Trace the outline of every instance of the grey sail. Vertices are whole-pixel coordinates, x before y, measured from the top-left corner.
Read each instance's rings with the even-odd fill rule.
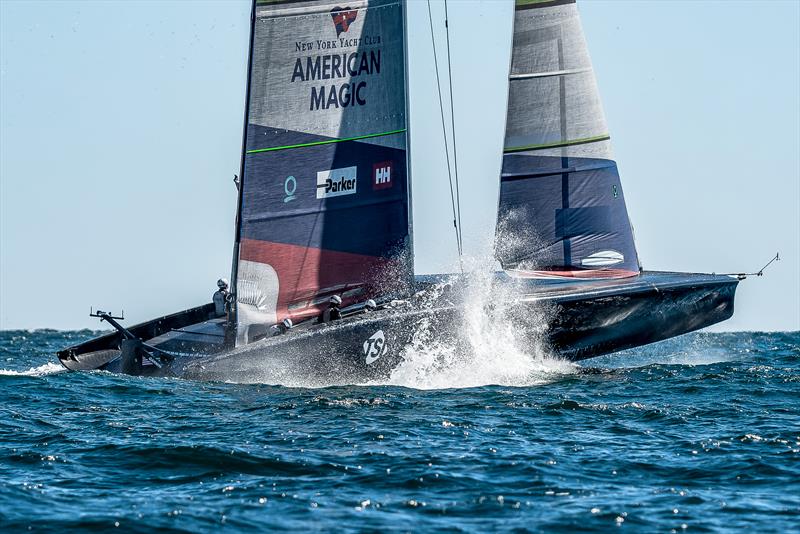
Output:
[[[612,156],[610,139],[575,0],[538,1],[534,0],[516,0],[512,60],[509,81],[509,97],[500,193],[496,252],[504,269],[516,269],[547,276],[608,277],[636,275],[639,270],[639,263],[616,164]]]
[[[257,0],[254,9],[241,198],[235,267],[237,306],[237,341],[244,344],[264,333],[268,326],[287,318],[297,321],[317,315],[332,295],[340,295],[346,305],[385,293],[389,271],[392,281],[410,280],[411,272],[403,258],[408,257],[409,227],[406,145],[405,46],[403,7],[401,0],[357,0],[339,1],[309,0],[281,1]]]

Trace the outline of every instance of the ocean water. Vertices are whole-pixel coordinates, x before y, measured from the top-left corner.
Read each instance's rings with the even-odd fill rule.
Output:
[[[754,529],[777,532],[800,532],[800,333],[699,333],[574,365],[539,352],[528,355],[489,345],[478,360],[445,353],[409,352],[409,361],[387,383],[324,388],[196,382],[62,371],[53,354],[57,349],[90,337],[92,332],[0,331],[0,531],[103,530],[247,531],[286,530],[347,532],[609,530],[698,532]]]

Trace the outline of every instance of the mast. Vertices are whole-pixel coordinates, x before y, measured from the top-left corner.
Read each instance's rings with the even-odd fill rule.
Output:
[[[235,231],[232,260],[230,289],[233,297],[233,302],[236,303],[238,266],[241,230],[241,210],[243,197],[247,140],[249,106],[250,102],[250,87],[252,68],[254,33],[256,10],[256,0],[252,0],[250,18],[250,30],[248,52],[247,73],[245,99],[243,118],[242,145],[240,163],[239,181],[237,185],[237,206],[235,224]],[[235,325],[238,321],[238,306],[234,304],[232,312]]]
[[[404,0],[402,4],[403,15],[404,55],[404,71],[405,101],[406,149],[406,159],[408,198],[408,240],[407,249],[405,252],[410,269],[412,286],[414,281],[415,267],[413,220],[413,189],[412,170],[410,129],[410,91],[408,58],[409,60],[408,41],[408,12],[409,0]]]

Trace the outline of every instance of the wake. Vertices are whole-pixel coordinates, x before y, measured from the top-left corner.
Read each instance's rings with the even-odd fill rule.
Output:
[[[0,376],[44,376],[61,373],[66,371],[66,369],[58,363],[50,362],[38,367],[33,367],[25,371],[21,371],[5,369],[0,369]]]

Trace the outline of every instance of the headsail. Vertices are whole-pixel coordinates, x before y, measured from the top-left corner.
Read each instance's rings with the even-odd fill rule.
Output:
[[[346,304],[373,296],[387,279],[404,281],[412,276],[408,260],[408,191],[406,147],[404,15],[401,0],[257,0],[254,9],[238,241],[238,261],[235,268],[237,307],[237,344],[246,343],[277,321],[290,317],[296,320],[316,314],[331,295],[340,295]]]
[[[610,140],[575,0],[516,0],[512,61],[509,83],[509,98],[498,219],[496,254],[504,268],[528,271],[535,276],[632,276],[639,271],[639,263],[616,164],[612,158]]]

